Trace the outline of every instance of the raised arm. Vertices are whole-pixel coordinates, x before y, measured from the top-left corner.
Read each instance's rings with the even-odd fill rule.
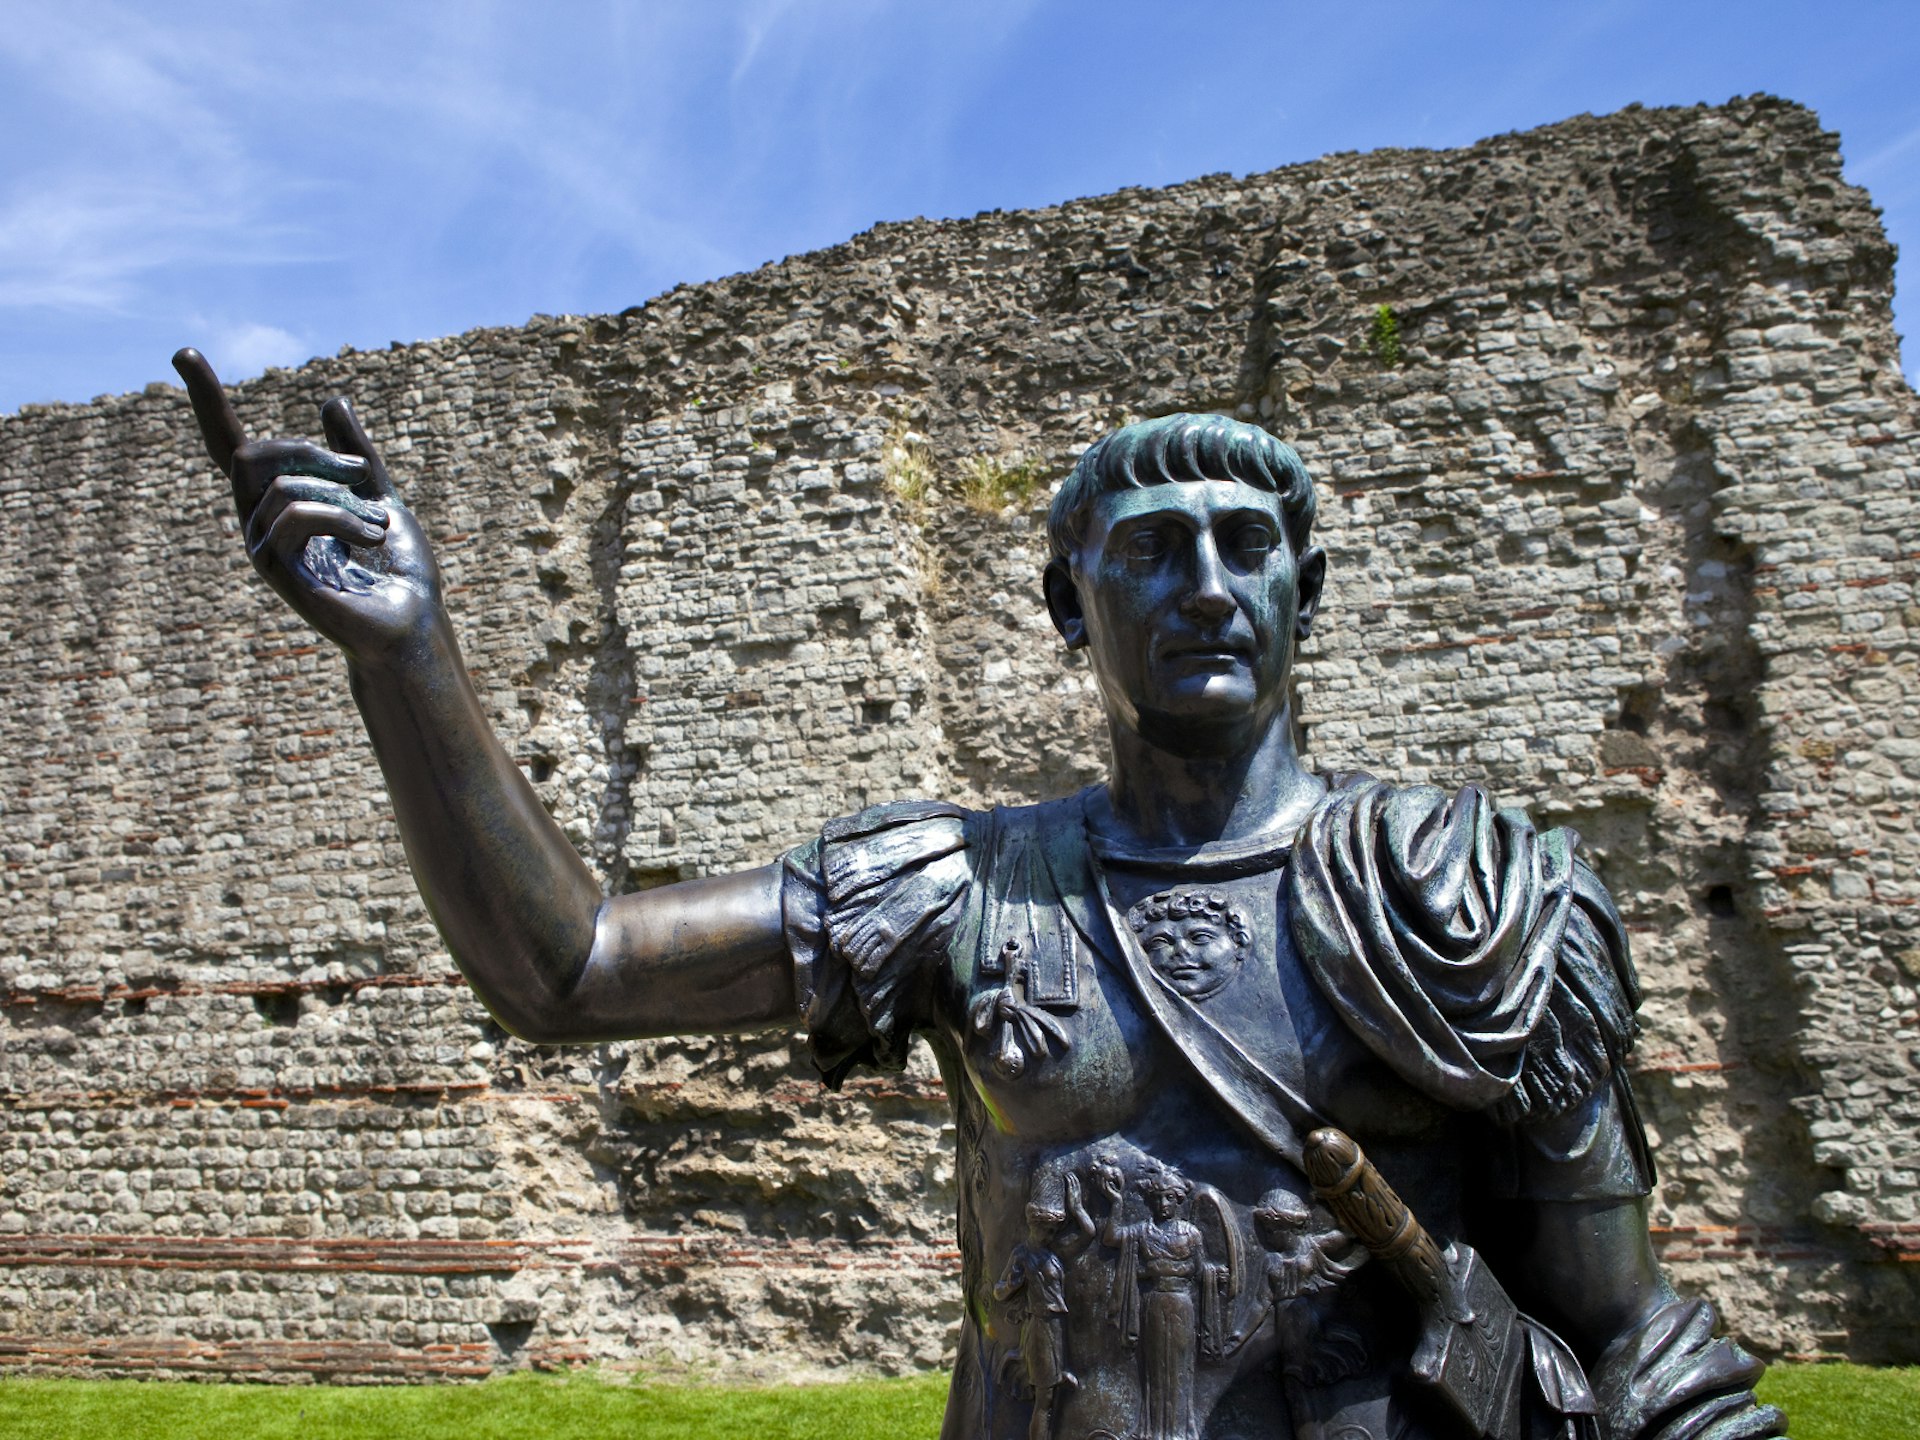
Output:
[[[346,655],[350,685],[383,772],[416,883],[457,965],[501,1025],[526,1039],[554,1044],[753,1028],[792,1019],[796,1001],[782,933],[777,866],[663,887],[603,901],[597,883],[490,729],[458,652],[431,549],[345,399],[335,398],[320,413],[328,448],[295,440],[248,441],[211,367],[195,350],[175,355],[211,458],[230,479],[249,555],[268,585]]]

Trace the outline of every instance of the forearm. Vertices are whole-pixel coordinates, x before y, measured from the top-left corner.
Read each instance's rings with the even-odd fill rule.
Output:
[[[1523,1268],[1530,1292],[1547,1301],[1554,1327],[1570,1345],[1587,1366],[1621,1335],[1631,1331],[1675,1297],[1652,1253],[1644,1199],[1579,1202],[1537,1202],[1531,1209],[1531,1241]]]
[[[1542,1307],[1587,1370],[1607,1434],[1616,1440],[1755,1440],[1780,1434],[1785,1424],[1777,1410],[1758,1404],[1752,1390],[1764,1368],[1731,1340],[1715,1336],[1717,1317],[1705,1301],[1681,1301],[1660,1272],[1649,1241],[1644,1199],[1596,1202],[1541,1202],[1535,1207],[1530,1290],[1557,1297],[1557,1304]]]
[[[466,672],[445,613],[437,612],[406,641],[384,651],[377,662],[349,661],[350,682],[388,787],[410,864],[424,901],[454,959],[484,1002],[506,1028],[532,1037],[543,1032],[589,962],[601,896],[597,883],[493,734]]]
[[[443,613],[422,634],[376,664],[350,663],[351,685],[384,773],[417,885],[455,961],[498,1021],[520,1037],[547,1043],[585,1043],[660,1035],[749,1029],[790,1019],[796,1009],[781,920],[778,867],[697,880],[602,901],[598,884],[491,731]]]

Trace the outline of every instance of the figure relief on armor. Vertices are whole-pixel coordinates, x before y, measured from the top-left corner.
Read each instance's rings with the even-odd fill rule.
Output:
[[[1334,1224],[1331,1216],[1287,1189],[1272,1190],[1252,1212],[1256,1233],[1266,1252],[1264,1270],[1267,1294],[1254,1330],[1271,1314],[1279,1345],[1279,1366],[1290,1380],[1321,1387],[1362,1372],[1367,1359],[1362,1335],[1330,1319],[1331,1302],[1340,1282],[1367,1261],[1370,1252]]]
[[[1028,1431],[1029,1440],[1051,1440],[1056,1402],[1063,1394],[1079,1387],[1079,1380],[1070,1369],[1067,1342],[1067,1260],[1082,1252],[1095,1233],[1084,1206],[1079,1178],[1070,1172],[1065,1178],[1063,1197],[1042,1198],[1043,1184],[1037,1179],[1026,1211],[1027,1239],[1014,1245],[1005,1269],[994,1287],[995,1299],[1018,1307],[1019,1343],[1017,1358],[1032,1394],[1033,1409]]]
[[[1208,889],[1175,889],[1154,894],[1132,906],[1127,921],[1155,973],[1174,991],[1189,1000],[1204,1000],[1224,990],[1239,974],[1251,944],[1251,930],[1245,918],[1221,892]]]
[[[988,1157],[982,1142],[987,1124],[981,1099],[966,1086],[955,1087],[954,1110],[959,1141],[957,1148],[957,1198],[956,1235],[962,1259],[963,1300],[970,1308],[982,1305],[987,1275],[981,1233],[981,1219],[990,1203],[991,1180],[988,1171]]]
[[[1198,1440],[1194,1379],[1199,1364],[1221,1355],[1239,1267],[1233,1254],[1236,1232],[1215,1191],[1204,1186],[1198,1191],[1175,1167],[1147,1158],[1133,1182],[1146,1214],[1129,1220],[1125,1172],[1116,1161],[1104,1157],[1092,1163],[1093,1183],[1108,1203],[1099,1234],[1102,1245],[1118,1251],[1110,1318],[1126,1347],[1139,1355],[1142,1407],[1134,1430],[1135,1440]],[[1187,1211],[1202,1208],[1213,1220],[1211,1240]]]

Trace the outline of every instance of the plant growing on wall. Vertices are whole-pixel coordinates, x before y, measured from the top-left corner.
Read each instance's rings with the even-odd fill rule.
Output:
[[[1026,505],[1041,488],[1045,477],[1042,466],[1037,461],[1018,457],[1005,462],[983,455],[976,455],[963,462],[960,489],[961,499],[969,509],[982,514],[996,513],[1009,504]]]
[[[904,420],[895,424],[888,436],[883,454],[883,468],[886,479],[916,523],[921,522],[931,501],[934,482],[934,463],[929,449],[923,438],[909,428]]]
[[[1392,369],[1400,365],[1403,357],[1398,316],[1390,304],[1382,303],[1375,308],[1370,330],[1369,347],[1382,368]]]

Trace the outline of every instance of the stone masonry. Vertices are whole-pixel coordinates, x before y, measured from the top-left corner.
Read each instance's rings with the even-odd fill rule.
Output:
[[[1185,408],[1253,417],[1298,444],[1320,483],[1330,598],[1302,669],[1302,718],[1318,765],[1491,790],[1581,832],[1631,925],[1647,994],[1635,1077],[1662,1171],[1653,1213],[1668,1270],[1763,1353],[1920,1361],[1920,834],[1920,450],[1890,320],[1892,247],[1812,114],[1759,97],[1723,106],[1588,117],[1446,153],[1387,151],[957,222],[908,222],[610,317],[554,319],[272,372],[237,393],[254,431],[313,435],[326,397],[351,393],[438,546],[468,661],[503,738],[611,889],[767,862],[828,818],[896,796],[1025,801],[1097,779],[1103,752],[1087,670],[1054,640],[1037,598],[1047,490],[1115,422]],[[0,418],[0,686],[0,1364],[73,1372],[381,1381],[593,1360],[741,1376],[904,1371],[943,1363],[957,1310],[951,1122],[930,1064],[823,1092],[786,1034],[541,1051],[505,1037],[455,976],[415,893],[337,661],[253,579],[179,390]]]

